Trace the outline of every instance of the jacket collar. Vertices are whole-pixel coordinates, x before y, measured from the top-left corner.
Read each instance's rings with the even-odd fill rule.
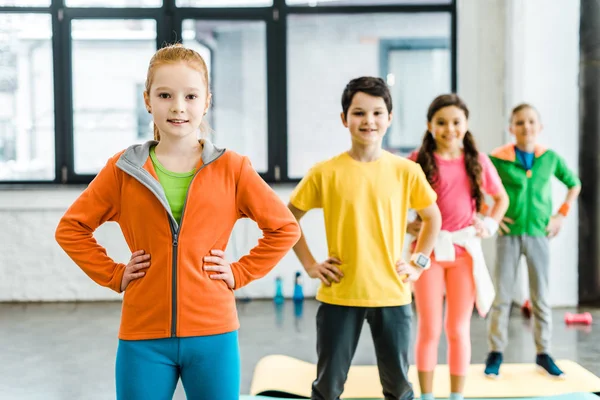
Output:
[[[142,144],[135,144],[126,149],[120,157],[120,160],[128,161],[130,164],[141,168],[146,162],[149,156],[150,148],[158,144],[158,141],[150,140]],[[225,149],[218,148],[207,139],[203,139],[199,142],[203,144],[202,156],[201,156],[203,164],[208,164],[213,161],[225,152]]]
[[[159,200],[166,210],[170,218],[171,225],[176,232],[178,229],[178,223],[173,216],[167,197],[155,173],[149,158],[150,148],[159,142],[151,140],[145,143],[133,145],[126,149],[117,160],[116,166],[134,178],[149,189]],[[216,148],[209,140],[202,140],[203,147],[202,156],[202,165],[198,171],[206,165],[220,157],[227,150]]]
[[[491,156],[502,160],[514,162],[516,159],[516,146],[514,143],[510,143],[496,149],[492,151]],[[536,158],[539,157],[547,151],[548,149],[536,143],[534,151],[534,155]]]

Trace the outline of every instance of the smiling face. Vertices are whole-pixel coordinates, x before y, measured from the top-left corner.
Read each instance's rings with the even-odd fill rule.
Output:
[[[357,92],[354,96],[346,115],[342,112],[341,116],[344,126],[350,130],[352,141],[357,144],[366,145],[381,143],[382,139],[390,125],[392,120],[392,114],[388,112],[385,101],[382,97],[372,96],[362,92]]]
[[[516,143],[519,148],[525,149],[534,146],[543,127],[538,114],[536,110],[531,107],[524,107],[519,110],[514,112],[511,119],[510,131],[515,137]]]
[[[179,62],[160,65],[154,68],[150,89],[144,93],[145,103],[153,116],[154,122],[162,137],[181,138],[191,135],[195,137],[205,112],[210,104],[210,95],[202,73],[185,62]]]
[[[463,140],[468,128],[467,121],[467,117],[463,109],[453,105],[441,108],[435,112],[428,124],[428,129],[432,134],[435,139],[437,149],[444,151],[456,151],[462,147]]]

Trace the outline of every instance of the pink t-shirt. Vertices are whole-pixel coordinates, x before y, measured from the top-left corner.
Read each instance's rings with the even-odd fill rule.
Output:
[[[471,188],[464,162],[464,155],[456,159],[450,160],[445,160],[434,154],[438,170],[439,178],[434,188],[438,196],[437,202],[442,218],[442,229],[452,232],[472,225],[473,218],[476,214],[475,202],[471,195]],[[479,152],[479,161],[482,167],[482,190],[492,197],[502,190],[502,182],[495,168],[486,154]],[[416,161],[417,151],[408,156],[412,161]]]

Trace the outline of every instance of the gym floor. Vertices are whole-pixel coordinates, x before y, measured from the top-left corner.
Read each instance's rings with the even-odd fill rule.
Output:
[[[0,398],[26,400],[104,400],[114,398],[114,364],[121,303],[115,302],[100,303],[0,304]],[[248,394],[255,365],[262,357],[272,354],[283,354],[316,363],[315,317],[319,302],[307,299],[300,308],[290,301],[277,308],[271,300],[238,301],[238,309],[241,323],[240,338],[242,365],[241,394]],[[557,359],[571,359],[600,377],[600,327],[597,322],[587,327],[571,327],[564,324],[564,313],[590,311],[595,321],[600,319],[600,309],[565,309],[554,309],[553,344],[553,356]],[[532,321],[523,317],[518,309],[513,309],[509,329],[510,345],[505,354],[505,362],[534,363],[535,351],[532,332]],[[473,363],[483,363],[487,353],[485,321],[474,312],[471,331]],[[375,364],[375,357],[368,327],[366,322],[353,364]],[[441,336],[439,362],[446,363],[446,350],[445,337]],[[173,399],[184,400],[185,395],[180,384]]]

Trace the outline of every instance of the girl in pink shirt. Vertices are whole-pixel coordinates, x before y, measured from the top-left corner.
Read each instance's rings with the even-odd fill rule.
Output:
[[[494,234],[508,206],[508,199],[498,174],[488,157],[478,151],[473,136],[468,130],[468,110],[464,102],[455,94],[440,95],[432,102],[427,113],[428,129],[424,136],[421,147],[408,157],[420,164],[428,180],[438,195],[437,203],[442,215],[442,230],[453,232],[473,225],[479,237],[488,237]],[[475,287],[473,279],[473,263],[470,253],[455,244],[455,261],[436,261],[435,251],[432,256],[431,265],[414,284],[415,301],[418,318],[418,326],[416,344],[416,360],[422,400],[432,400],[433,371],[437,362],[437,349],[442,327],[442,318],[445,292],[446,300],[445,331],[448,343],[448,362],[450,371],[451,393],[450,400],[463,399],[465,376],[471,359],[470,322],[475,300]],[[484,205],[484,192],[493,197],[494,203],[487,217],[482,219],[478,215]],[[416,236],[420,228],[420,221],[409,223],[408,232]]]

